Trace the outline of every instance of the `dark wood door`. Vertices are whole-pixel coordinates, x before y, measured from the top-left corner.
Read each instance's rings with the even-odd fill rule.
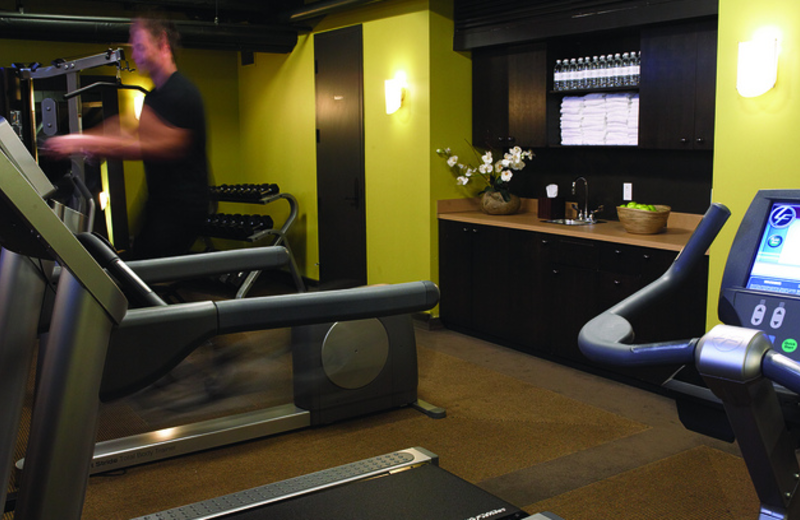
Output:
[[[320,281],[322,285],[348,286],[365,285],[367,280],[364,161],[363,98],[363,59],[362,30],[361,25],[315,35],[314,42],[316,74],[318,228],[319,241]]]

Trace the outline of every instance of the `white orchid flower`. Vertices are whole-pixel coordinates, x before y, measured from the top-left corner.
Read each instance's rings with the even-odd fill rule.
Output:
[[[493,161],[492,153],[490,152],[491,151],[487,152],[482,156],[482,160],[484,164],[491,164]]]
[[[470,177],[476,173],[476,169],[472,168],[467,168],[465,175],[466,177]]]
[[[506,170],[501,173],[501,180],[505,182],[509,182],[512,178],[513,174],[510,170]]]
[[[523,152],[522,151],[521,147],[517,146],[516,146],[511,149],[511,153],[515,155],[519,155]]]
[[[457,178],[457,184],[463,186],[469,183],[469,178],[464,176],[460,176],[458,177]]]
[[[488,174],[492,173],[494,169],[492,165],[490,164],[483,164],[479,166],[478,171],[482,174]]]
[[[447,159],[447,163],[449,167],[454,167],[458,162],[458,158],[456,155],[452,155]]]

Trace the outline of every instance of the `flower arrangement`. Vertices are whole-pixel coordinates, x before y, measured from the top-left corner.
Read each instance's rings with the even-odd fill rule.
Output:
[[[513,176],[512,170],[517,171],[522,170],[525,166],[525,159],[532,159],[534,155],[531,150],[523,151],[520,147],[516,146],[503,155],[502,159],[495,161],[491,150],[483,152],[474,147],[471,147],[481,162],[477,167],[459,162],[459,157],[453,154],[450,148],[435,150],[438,155],[446,158],[448,166],[456,177],[457,184],[464,187],[474,179],[485,185],[478,193],[499,192],[505,201],[509,202],[511,198],[508,188],[509,183]]]

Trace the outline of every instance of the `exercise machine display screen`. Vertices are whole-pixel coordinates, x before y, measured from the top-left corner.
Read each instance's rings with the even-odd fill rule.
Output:
[[[773,204],[763,230],[747,283],[746,288],[756,290],[796,295],[800,295],[800,203],[785,203],[777,202]]]
[[[773,343],[773,348],[800,362],[800,190],[760,190],[745,214],[730,251],[723,276],[719,302],[719,319],[726,324],[762,330]]]

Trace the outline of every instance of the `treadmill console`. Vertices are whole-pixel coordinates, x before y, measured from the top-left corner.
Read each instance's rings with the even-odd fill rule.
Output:
[[[719,319],[726,324],[762,330],[772,342],[774,349],[796,360],[800,360],[800,266],[800,190],[761,190],[756,196],[744,217],[731,249],[723,276],[719,302]]]

